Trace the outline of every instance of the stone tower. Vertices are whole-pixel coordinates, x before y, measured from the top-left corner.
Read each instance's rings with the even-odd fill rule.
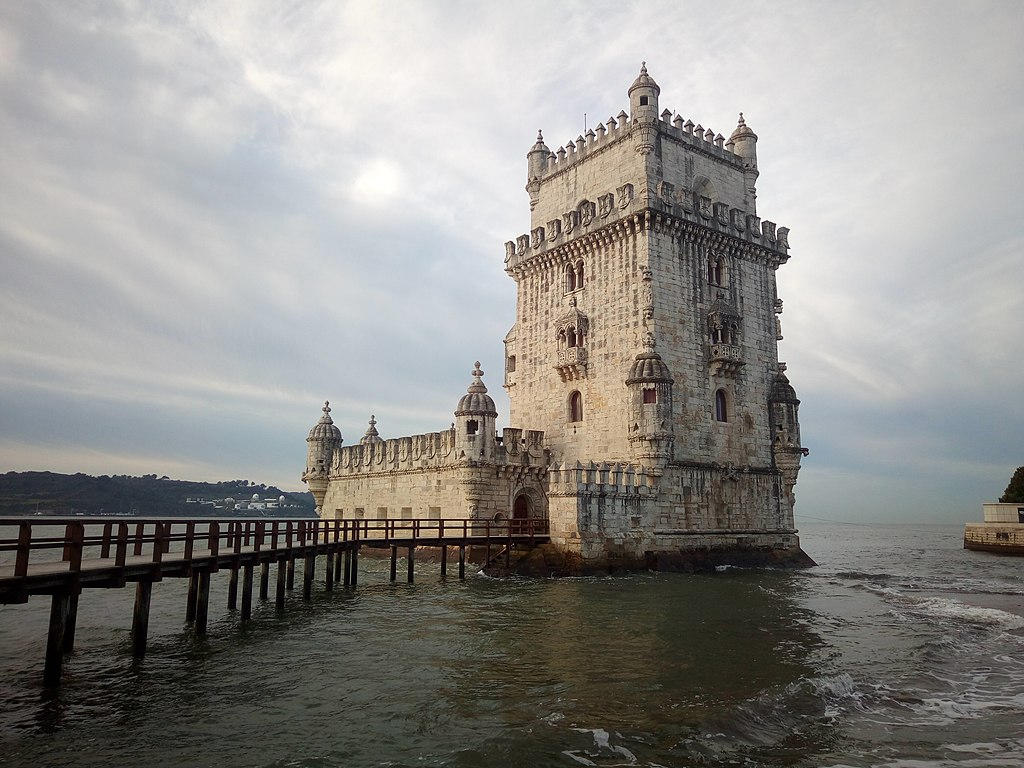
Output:
[[[540,133],[527,155],[527,184],[531,213],[531,231],[506,244],[506,270],[517,284],[516,322],[506,338],[506,379],[514,425],[543,431],[551,455],[550,516],[558,539],[587,557],[602,552],[636,557],[700,547],[736,547],[739,533],[753,549],[800,552],[793,524],[793,489],[804,449],[800,446],[796,396],[778,360],[778,312],[775,270],[788,259],[788,230],[757,217],[757,136],[741,116],[729,139],[666,109],[659,113],[659,87],[644,65],[627,93],[631,107],[551,152]]]

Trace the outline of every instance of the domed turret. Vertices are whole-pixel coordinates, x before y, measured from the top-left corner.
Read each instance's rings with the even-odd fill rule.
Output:
[[[747,125],[741,111],[739,115],[738,125],[731,135],[726,146],[732,146],[732,151],[739,156],[749,160],[756,168],[756,148],[757,136],[751,128]]]
[[[493,458],[495,450],[495,421],[497,414],[494,402],[487,393],[487,389],[482,380],[483,373],[478,360],[472,373],[473,380],[459,402],[454,414],[456,418],[456,438],[466,458],[473,460],[489,460]]]
[[[644,348],[635,358],[625,383],[630,391],[630,429],[629,438],[635,457],[655,468],[662,466],[672,455],[674,440],[672,394],[673,379],[667,366],[655,349],[655,339],[649,332],[644,339]]]
[[[335,426],[330,416],[329,402],[325,401],[320,420],[312,427],[307,438],[308,447],[307,456],[307,466],[302,478],[313,495],[319,512],[327,489],[328,477],[334,454],[340,447],[343,441],[340,430]]]
[[[486,394],[488,390],[482,381],[483,372],[480,368],[480,362],[476,360],[474,370],[472,371],[473,381],[469,386],[466,394],[462,396],[455,412],[455,417],[466,416],[487,416],[496,417],[497,415],[494,402],[490,396]]]
[[[376,421],[375,416],[371,414],[367,431],[361,439],[359,443],[365,445],[384,442],[382,441],[376,428]]]
[[[785,373],[787,364],[780,362],[768,397],[770,427],[772,436],[772,453],[776,467],[781,471],[790,507],[796,502],[793,491],[800,467],[801,457],[807,455],[808,450],[801,445],[800,431],[798,413],[799,400]]]
[[[631,109],[631,119],[646,122],[652,122],[658,120],[658,99],[660,92],[660,88],[654,80],[648,73],[646,67],[646,62],[642,62],[640,73],[628,90]]]
[[[528,164],[528,182],[538,178],[543,175],[547,168],[548,160],[551,153],[550,149],[546,146],[541,131],[538,129],[537,140],[527,154]]]

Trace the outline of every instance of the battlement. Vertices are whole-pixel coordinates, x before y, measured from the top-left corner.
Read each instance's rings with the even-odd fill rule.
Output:
[[[785,263],[789,257],[788,228],[725,204],[716,202],[691,190],[677,189],[671,183],[661,182],[657,190],[653,190],[645,204],[636,196],[633,184],[626,184],[597,197],[597,204],[588,199],[581,200],[574,209],[563,213],[561,217],[505,243],[505,270],[510,274],[534,259],[545,256],[554,260],[571,249],[568,245],[583,236],[612,240],[651,226],[653,212],[657,221],[665,221],[666,216],[677,222],[685,222],[736,238],[768,250],[776,264]]]
[[[459,436],[454,428],[443,431],[389,439],[341,447],[334,452],[330,473],[331,478],[349,475],[440,468],[471,460],[479,453],[473,449],[483,440],[491,440],[495,443],[494,464],[537,464],[545,455],[543,431],[504,428],[501,437],[482,434]]]
[[[622,140],[643,128],[644,124],[630,118],[623,110],[616,116],[609,117],[607,123],[601,123],[548,154],[546,166],[539,178],[541,182],[559,174],[593,154]],[[666,109],[652,127],[662,134],[709,156],[742,167],[743,159],[732,151],[734,145],[720,134],[708,129]]]
[[[635,467],[629,463],[591,462],[585,465],[577,461],[573,466],[564,464],[548,467],[549,495],[574,495],[581,492],[598,493],[608,496],[647,496],[656,494],[657,476],[650,473],[642,466]]]

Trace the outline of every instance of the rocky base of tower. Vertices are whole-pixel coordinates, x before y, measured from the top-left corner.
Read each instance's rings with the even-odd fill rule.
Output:
[[[614,574],[641,571],[657,571],[699,573],[714,572],[721,567],[794,569],[817,566],[816,562],[800,549],[798,537],[790,536],[791,542],[729,544],[723,543],[710,543],[705,546],[668,549],[645,553],[641,556],[623,551],[610,551],[598,557],[585,558],[578,552],[553,544],[539,546],[522,555],[506,573],[503,563],[496,563],[486,569],[486,573],[493,576],[514,575],[533,577],[559,577]]]

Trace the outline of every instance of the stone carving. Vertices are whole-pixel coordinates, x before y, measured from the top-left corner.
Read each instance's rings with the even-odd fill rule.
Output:
[[[577,207],[579,215],[579,222],[581,226],[585,227],[591,224],[595,216],[595,208],[594,203],[588,200],[582,200]]]
[[[563,226],[563,230],[567,235],[575,230],[579,220],[579,215],[577,211],[573,210],[562,214]]]
[[[606,218],[611,212],[613,208],[613,195],[609,193],[598,196],[598,215],[602,218]]]
[[[668,182],[663,181],[659,183],[659,195],[665,205],[671,208],[675,199],[675,189],[674,185]]]
[[[555,241],[559,236],[561,232],[561,220],[557,219],[552,220],[547,222],[547,240],[551,242]]]
[[[632,184],[625,184],[617,188],[618,204],[620,209],[624,209],[629,205],[633,198],[634,194],[634,189]]]
[[[539,227],[532,230],[531,235],[531,247],[536,248],[542,243],[544,242],[545,236],[543,227]]]

